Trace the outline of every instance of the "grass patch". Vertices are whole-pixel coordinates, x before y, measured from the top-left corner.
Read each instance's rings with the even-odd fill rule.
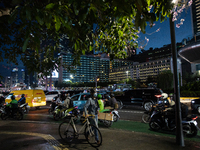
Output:
[[[150,134],[165,136],[170,137],[176,137],[175,132],[173,132],[165,131],[161,130],[157,132],[151,130],[149,126],[149,124],[147,124],[140,122],[128,121],[122,120],[117,121],[119,122],[114,122],[112,126],[109,128],[114,129],[118,129],[130,131],[139,132]],[[190,138],[184,137],[184,139],[192,141],[200,142],[200,133],[199,130],[197,135],[198,136],[196,136],[192,138]]]

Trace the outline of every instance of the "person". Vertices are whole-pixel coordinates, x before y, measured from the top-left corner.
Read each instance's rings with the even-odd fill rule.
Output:
[[[5,103],[5,99],[3,95],[4,94],[0,94],[0,105],[3,105]]]
[[[25,94],[22,94],[20,99],[18,101],[19,105],[25,104],[26,102]]]
[[[115,98],[113,92],[111,95],[110,102],[110,106],[114,108],[114,109],[118,109],[118,104],[116,99]]]
[[[84,107],[85,117],[89,117],[89,113],[90,115],[94,115],[95,117],[94,119],[90,119],[91,124],[95,125],[98,129],[98,116],[99,106],[98,102],[96,98],[97,97],[97,93],[92,89],[90,91],[91,96],[88,99]],[[95,139],[98,144],[99,142],[98,135],[96,129],[95,131]]]
[[[66,108],[69,108],[70,104],[70,98],[69,94],[70,93],[66,94],[65,95],[66,98],[63,100],[61,105]]]
[[[97,95],[99,107],[100,108],[99,112],[102,112],[104,109],[104,104],[102,99],[102,95],[100,94]]]
[[[57,98],[55,102],[57,106],[58,105],[62,103],[61,98],[61,94],[59,94],[58,93]]]
[[[17,110],[18,106],[18,101],[16,100],[14,95],[12,95],[11,98],[11,102],[8,104],[6,105],[10,108],[9,113],[10,111],[12,116],[13,116],[15,111]]]

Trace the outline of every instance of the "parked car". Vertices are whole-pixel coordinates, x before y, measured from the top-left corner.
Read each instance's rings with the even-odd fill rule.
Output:
[[[200,115],[200,99],[195,99],[191,101],[191,110],[194,112],[198,112]]]
[[[144,107],[144,109],[148,111],[152,106],[154,104],[161,100],[162,96],[160,95],[164,92],[160,89],[156,88],[139,88],[141,89],[136,89],[124,91],[122,96],[115,96],[116,100],[121,100],[124,105],[140,105]]]

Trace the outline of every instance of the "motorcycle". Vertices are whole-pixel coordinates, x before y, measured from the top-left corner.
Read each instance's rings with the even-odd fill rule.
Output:
[[[65,110],[62,110],[64,107],[60,105],[59,105],[55,107],[55,110],[53,111],[53,116],[55,121],[56,120],[56,121],[60,120],[65,115]],[[62,110],[62,111],[61,110]]]
[[[150,108],[147,112],[146,110],[142,116],[142,122],[147,123],[149,123],[151,116],[153,112],[156,108],[157,107],[161,108],[159,109],[164,109],[164,107],[168,107],[169,105],[169,101],[167,99],[168,95],[165,93],[162,94],[162,99],[160,101],[159,100],[157,104],[153,104],[151,108],[151,110]]]
[[[111,127],[113,123],[113,122],[117,122],[118,121],[120,117],[118,111],[115,109],[105,109],[99,113],[103,113],[112,114],[112,119],[98,119],[99,121],[103,123],[106,127]]]
[[[59,105],[57,106],[56,106],[53,114],[54,118],[54,120],[58,121],[59,120],[64,118],[70,114],[74,113],[73,114],[76,112],[77,116],[76,114],[76,118],[75,116],[74,119],[75,123],[80,117],[80,111],[79,111],[77,106],[69,108],[64,108],[63,106]]]
[[[115,109],[110,112],[113,114],[113,121],[116,122],[118,121],[120,117],[118,111]]]
[[[161,109],[157,107],[156,108],[153,112],[151,116],[149,124],[150,128],[154,131],[158,131],[162,129],[163,130],[171,131],[175,131],[176,129],[175,118],[171,119],[173,118],[170,119],[166,113]],[[187,137],[193,137],[197,135],[197,131],[200,130],[197,125],[197,120],[196,122],[197,116],[195,115],[191,115],[190,117],[184,118],[183,117],[182,124],[183,132],[185,133]]]
[[[53,102],[50,104],[50,108],[48,110],[49,114],[53,114],[54,110],[55,110],[56,104],[57,103]]]
[[[23,118],[23,110],[22,112],[21,108],[17,107],[19,108],[15,108],[17,109],[12,113],[13,110],[10,109],[8,105],[7,107],[6,103],[2,108],[1,111],[1,118],[2,120],[6,120],[8,118],[13,118],[17,120],[22,120]]]
[[[30,109],[30,105],[29,107],[28,103],[24,103],[24,104],[19,105],[19,107],[23,113],[28,113]]]

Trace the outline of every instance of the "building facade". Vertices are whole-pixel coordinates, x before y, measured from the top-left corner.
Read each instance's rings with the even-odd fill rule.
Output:
[[[58,80],[61,82],[63,81],[67,82],[69,81],[75,83],[95,82],[96,77],[98,77],[100,78],[99,82],[109,82],[109,70],[115,68],[132,65],[134,62],[126,60],[116,60],[110,61],[110,58],[106,57],[102,57],[101,55],[82,55],[80,61],[80,66],[78,66],[74,69],[75,71],[76,72],[72,73],[67,70],[63,68],[60,68],[59,74],[60,75],[58,76],[63,78]],[[62,57],[62,62],[70,66],[72,64],[73,60],[72,54],[70,53],[66,54],[63,54]]]
[[[109,77],[109,81],[119,82],[119,81],[130,78],[133,80],[141,79],[141,82],[145,82],[148,76],[157,76],[160,72],[168,70],[172,70],[170,71],[173,72],[173,65],[171,57],[166,57],[168,58],[159,59],[146,62],[141,63],[137,62],[136,62],[132,65],[118,68],[112,69],[110,70]],[[179,58],[178,63],[178,71],[182,76],[181,62]]]

